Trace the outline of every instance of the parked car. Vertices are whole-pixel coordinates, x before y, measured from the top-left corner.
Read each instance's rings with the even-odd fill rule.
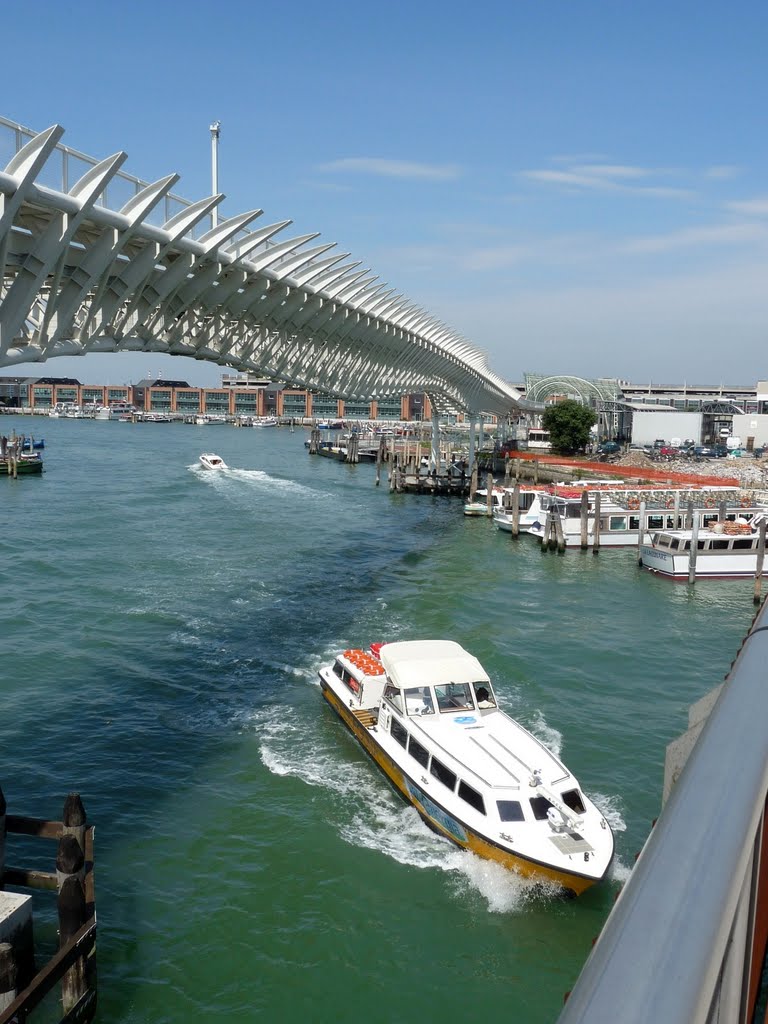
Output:
[[[622,446],[618,442],[612,441],[607,441],[600,444],[597,450],[598,454],[615,454],[621,452]]]
[[[702,458],[715,458],[715,452],[714,447],[697,445],[698,446],[694,446],[693,453],[695,457]]]

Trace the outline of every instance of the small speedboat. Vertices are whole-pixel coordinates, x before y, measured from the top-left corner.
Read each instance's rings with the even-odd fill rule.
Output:
[[[213,453],[204,453],[199,456],[199,461],[202,467],[207,470],[224,470],[229,468],[221,457]]]
[[[572,894],[579,894],[606,876],[615,848],[609,824],[568,769],[538,739],[500,709],[488,675],[475,658],[454,641],[424,640],[370,645],[370,650],[346,650],[318,673],[324,698],[401,794],[413,806],[431,829],[464,849],[538,881],[548,882]]]

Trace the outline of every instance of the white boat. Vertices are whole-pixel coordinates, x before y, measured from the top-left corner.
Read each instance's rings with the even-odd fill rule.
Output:
[[[347,650],[319,672],[323,696],[402,795],[433,830],[463,848],[517,872],[579,894],[604,877],[614,854],[613,836],[606,819],[584,793],[575,777],[540,741],[500,709],[490,681],[478,660],[454,641],[426,640],[371,645],[371,651]]]
[[[618,489],[614,486],[610,488],[587,489],[587,545],[595,543],[595,496],[600,493],[599,542],[604,547],[637,546],[642,528],[643,536],[655,531],[691,528],[692,523],[688,509],[690,502],[703,527],[721,518],[725,521],[750,520],[765,510],[749,496],[740,494],[738,488],[728,486]],[[566,548],[578,548],[581,543],[582,490],[568,486],[552,492],[541,491],[529,510],[524,525],[521,518],[520,531],[541,539],[545,534],[549,512],[559,516]],[[501,528],[505,527],[494,512],[494,519]]]
[[[229,468],[222,458],[213,453],[204,453],[200,455],[199,460],[202,468],[209,470],[224,470]]]
[[[710,527],[699,529],[696,534],[695,545],[695,578],[729,578],[754,577],[756,573],[760,536],[757,528],[762,517],[756,515],[750,523],[713,523]],[[643,544],[640,550],[641,565],[658,574],[675,579],[688,579],[694,538],[694,530],[674,530],[654,533],[647,544]],[[764,560],[762,575],[768,574],[768,560]]]
[[[106,406],[101,406],[97,411],[94,418],[101,421],[113,421],[130,420],[137,411],[131,403],[123,402],[117,402]]]
[[[253,427],[274,427],[278,426],[278,421],[276,417],[272,416],[260,417],[254,420],[252,424]]]

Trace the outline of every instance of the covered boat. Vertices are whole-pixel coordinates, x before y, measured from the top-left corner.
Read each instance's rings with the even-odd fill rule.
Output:
[[[584,793],[575,777],[540,741],[500,709],[489,678],[477,659],[453,641],[424,640],[371,645],[371,651],[346,650],[319,673],[323,696],[402,795],[433,830],[463,848],[520,873],[555,885],[577,895],[605,876],[614,854],[613,834],[605,818]]]
[[[221,457],[213,453],[204,453],[200,455],[199,460],[202,468],[209,470],[223,470],[229,468]]]

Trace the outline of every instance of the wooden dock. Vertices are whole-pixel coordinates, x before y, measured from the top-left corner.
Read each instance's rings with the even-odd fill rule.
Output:
[[[94,827],[87,824],[85,811],[78,794],[72,793],[66,798],[61,822],[6,814],[5,799],[0,789],[0,1024],[21,1024],[60,983],[61,1007],[60,1024],[89,1024],[96,1014],[96,924],[94,874]],[[33,931],[32,897],[18,890],[47,890],[56,893],[59,940],[59,950],[38,969]],[[54,871],[11,866],[5,861],[13,836],[33,837],[58,843]],[[46,1019],[51,1019],[51,1007],[47,1002]]]

